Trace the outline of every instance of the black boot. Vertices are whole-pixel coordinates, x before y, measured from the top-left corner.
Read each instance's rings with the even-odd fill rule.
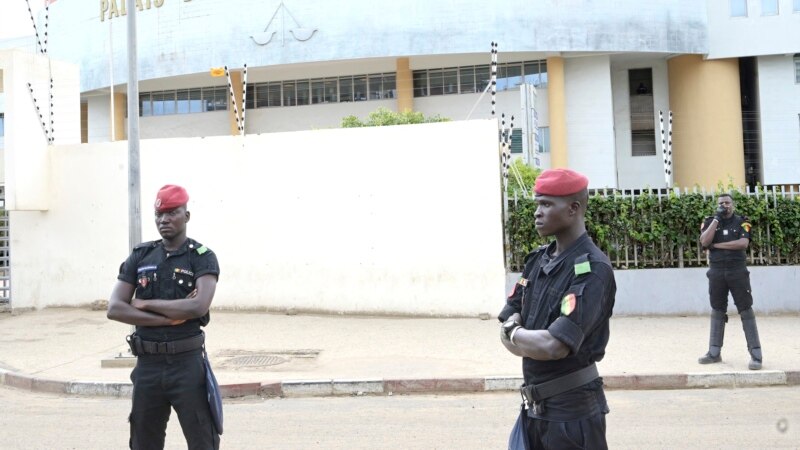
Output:
[[[751,370],[758,370],[762,368],[762,355],[760,342],[756,322],[754,311],[751,308],[744,311],[740,312],[740,316],[747,343],[749,353],[751,354],[751,359],[747,367]]]
[[[723,344],[725,325],[728,319],[727,314],[721,311],[713,310],[712,309],[711,316],[709,348],[708,353],[698,359],[699,364],[706,364],[721,362],[721,348]]]

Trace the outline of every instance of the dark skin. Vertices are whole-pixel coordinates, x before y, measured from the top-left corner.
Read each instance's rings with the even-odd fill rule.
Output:
[[[158,299],[143,300],[133,297],[136,286],[118,279],[111,293],[107,315],[109,319],[137,326],[167,326],[178,325],[188,320],[203,316],[209,309],[214,296],[217,280],[215,275],[210,274],[199,277],[196,281],[196,289],[185,298],[172,300]],[[186,226],[190,218],[190,213],[184,205],[174,209],[155,213],[155,222],[161,236],[163,245],[166,251],[177,251],[187,239]]]
[[[588,201],[588,194],[585,190],[571,196],[561,197],[536,194],[535,199],[538,206],[534,215],[537,232],[542,236],[554,236],[556,241],[555,251],[551,257],[556,257],[571,246],[574,242],[586,232],[585,221],[585,214]],[[501,341],[508,351],[517,356],[526,357],[537,360],[555,360],[562,359],[569,355],[569,348],[559,340],[552,336],[548,330],[528,330],[520,327],[514,335],[514,344],[501,331]],[[521,324],[522,320],[519,313],[515,313],[509,319]]]
[[[719,224],[718,220],[714,218],[708,227],[700,234],[700,243],[703,248],[708,248],[711,244]],[[713,244],[715,249],[740,250],[748,249],[749,243],[749,238],[741,238],[735,241],[716,243]],[[725,208],[725,212],[722,217],[726,219],[733,216],[735,209],[735,203],[730,196],[725,195],[718,197],[717,205]]]

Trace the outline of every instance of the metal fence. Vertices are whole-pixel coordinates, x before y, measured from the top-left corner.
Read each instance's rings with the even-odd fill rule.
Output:
[[[587,217],[587,230],[594,240],[609,257],[616,269],[698,267],[707,265],[707,254],[699,244],[700,227],[705,216],[712,213],[719,191],[707,191],[703,189],[677,189],[671,190],[594,190],[590,192],[590,205]],[[750,245],[747,251],[749,265],[773,265],[800,264],[800,189],[796,186],[771,186],[765,187],[747,187],[732,193],[737,201],[737,214],[749,215],[753,226]],[[525,229],[518,217],[514,223],[514,214],[532,214],[531,200],[511,198],[508,207],[512,218],[507,224],[506,231],[509,235],[507,253],[507,268],[512,271],[521,271],[525,254],[537,246],[548,242],[538,236],[533,228]],[[649,209],[642,210],[643,196],[649,200]],[[603,203],[614,203],[614,208],[602,208]],[[629,217],[621,221],[619,216]],[[665,232],[665,227],[670,227],[669,232]]]
[[[11,299],[10,278],[9,239],[10,226],[8,212],[5,208],[5,203],[4,186],[0,186],[0,305],[9,304]]]

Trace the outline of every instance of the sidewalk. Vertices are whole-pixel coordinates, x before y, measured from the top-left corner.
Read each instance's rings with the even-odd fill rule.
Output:
[[[356,395],[367,394],[465,392],[516,389],[521,383],[521,361],[506,351],[499,342],[499,323],[495,320],[297,315],[212,311],[212,320],[206,330],[208,352],[217,377],[227,398],[245,395],[277,396]],[[800,344],[797,315],[757,316],[764,356],[764,368],[758,372],[746,369],[749,359],[739,317],[733,313],[726,329],[722,363],[703,366],[695,362],[707,349],[709,319],[705,317],[612,317],[611,336],[605,359],[597,366],[609,389],[667,389],[800,384]],[[130,331],[130,326],[107,320],[104,312],[69,308],[0,315],[0,384],[38,391],[90,395],[130,396],[130,368],[101,368],[101,362],[128,351],[123,339]]]

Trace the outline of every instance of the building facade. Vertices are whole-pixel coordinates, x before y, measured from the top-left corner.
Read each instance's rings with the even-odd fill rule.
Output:
[[[470,0],[385,2],[351,0],[347,2],[227,0],[137,0],[137,15],[140,130],[142,138],[236,135],[243,121],[245,133],[252,134],[339,127],[345,115],[365,116],[376,109],[412,110],[457,120],[491,117],[491,95],[485,92],[490,80],[490,42],[499,42],[496,113],[519,118],[523,107],[520,85],[535,85],[538,144],[545,166],[573,168],[588,174],[593,188],[643,189],[667,187],[659,114],[673,113],[671,179],[674,186],[715,188],[718,183],[779,185],[800,184],[800,0],[618,0],[603,2],[584,0],[501,1],[489,3]],[[125,139],[127,73],[125,0],[55,1],[47,11],[48,55],[80,66],[83,141],[91,143]],[[237,107],[234,113],[227,76],[213,77],[210,69],[227,66]],[[35,52],[39,46],[33,37],[22,44]],[[44,29],[45,14],[38,14],[38,29]],[[523,140],[530,127],[514,132]]]

